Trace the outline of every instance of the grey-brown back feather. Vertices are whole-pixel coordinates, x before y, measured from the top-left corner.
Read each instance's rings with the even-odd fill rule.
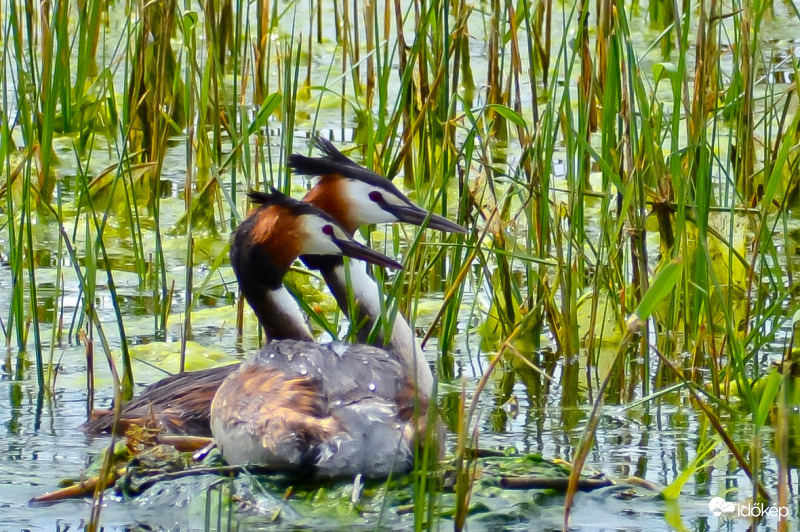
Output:
[[[377,397],[394,401],[407,385],[408,380],[401,365],[391,353],[376,347],[365,345],[350,345],[337,343],[327,344],[318,344],[311,342],[286,340],[271,343],[243,364],[248,366],[262,365],[278,369],[290,377],[303,376],[320,383],[319,391],[327,397],[330,404],[340,401],[347,402],[358,401],[368,397]]]

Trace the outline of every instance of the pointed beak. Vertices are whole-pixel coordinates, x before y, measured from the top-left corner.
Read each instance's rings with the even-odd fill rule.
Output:
[[[395,216],[399,221],[419,226],[424,226],[431,229],[447,232],[464,234],[468,233],[467,229],[445,218],[427,211],[412,204],[396,205],[385,202],[381,204],[381,208]]]
[[[362,260],[386,268],[401,270],[403,269],[402,264],[364,245],[352,240],[335,239],[335,243],[340,249],[343,255],[349,257]]]

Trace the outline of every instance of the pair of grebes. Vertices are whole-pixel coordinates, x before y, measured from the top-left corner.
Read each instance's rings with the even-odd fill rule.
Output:
[[[417,207],[389,180],[354,163],[321,137],[314,142],[324,157],[290,156],[287,165],[299,174],[320,177],[301,202],[279,193],[250,193],[250,199],[258,206],[234,233],[229,256],[242,293],[254,311],[270,342],[244,363],[174,375],[148,386],[141,395],[125,404],[116,430],[123,431],[131,425],[157,424],[162,431],[206,436],[210,431],[225,460],[232,465],[255,465],[278,471],[312,473],[320,477],[365,476],[375,478],[409,471],[413,466],[414,450],[426,433],[427,410],[435,380],[406,320],[398,313],[386,335],[379,334],[374,345],[316,344],[296,302],[283,286],[282,279],[298,255],[311,268],[319,270],[342,310],[355,309],[350,319],[365,324],[360,331],[370,331],[381,316],[380,292],[361,259],[383,267],[402,268],[399,263],[353,240],[355,230],[366,224],[404,222],[448,232],[466,233],[463,227]],[[84,425],[91,432],[112,430],[115,415],[107,411]],[[345,262],[343,256],[358,259]]]

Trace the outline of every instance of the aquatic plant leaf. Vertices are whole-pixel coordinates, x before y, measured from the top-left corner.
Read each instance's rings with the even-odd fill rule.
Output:
[[[184,34],[188,35],[192,29],[193,30],[196,25],[198,21],[198,13],[194,11],[190,11],[185,13],[183,17],[183,24]]]
[[[131,460],[132,456],[128,447],[126,440],[122,439],[115,442],[114,447],[113,457],[116,464],[122,465]],[[107,446],[103,451],[95,455],[86,470],[86,475],[95,476],[99,474],[101,470],[104,458],[107,452]]]
[[[582,342],[587,342],[591,333],[593,339],[606,346],[617,346],[623,335],[623,325],[624,319],[620,315],[619,308],[615,301],[604,291],[597,294],[596,317],[595,326],[591,330],[593,307],[594,291],[588,291],[578,300],[577,314],[579,333]]]
[[[656,84],[664,77],[668,78],[674,82],[676,77],[679,73],[676,65],[672,63],[664,62],[653,64],[653,73]]]
[[[777,368],[773,368],[770,373],[766,378],[765,384],[754,419],[756,426],[763,426],[770,411],[781,386],[783,376]]]
[[[500,104],[490,104],[485,107],[486,110],[491,110],[518,126],[520,127],[527,128],[527,124],[524,118],[516,112],[508,107]]]
[[[778,185],[781,181],[782,172],[786,165],[790,150],[794,144],[793,139],[784,138],[781,144],[781,148],[775,161],[772,167],[772,171],[766,186],[762,200],[762,205],[766,206],[770,205],[776,193]],[[789,130],[796,130],[800,121],[800,113],[797,113]]]
[[[800,310],[797,310],[793,315],[792,319],[792,323],[793,327],[800,323]]]
[[[657,274],[652,283],[634,312],[628,320],[628,324],[629,328],[634,328],[638,321],[640,323],[648,319],[655,309],[658,304],[670,293],[680,278],[683,268],[682,259],[679,257],[669,263]]]
[[[177,373],[180,367],[181,347],[180,342],[153,342],[148,344],[137,345],[130,348],[132,357],[136,360],[148,363],[171,373]],[[187,341],[186,346],[185,368],[189,371],[193,371],[232,362],[230,356],[223,351],[210,349],[195,342]]]
[[[680,532],[688,532],[689,530],[683,523],[683,519],[681,509],[681,505],[675,501],[666,500],[665,503],[666,509],[664,513],[664,520],[671,529]]]
[[[271,115],[279,106],[282,100],[282,95],[279,93],[273,93],[266,98],[260,108],[255,118],[248,127],[248,131],[249,135],[252,135],[265,126],[267,121]]]
[[[694,460],[686,466],[671,484],[663,489],[661,493],[664,498],[668,500],[677,500],[684,485],[694,476],[698,469],[706,466],[708,464],[701,464],[704,458],[722,442],[721,436],[717,435],[702,446],[701,446]]]

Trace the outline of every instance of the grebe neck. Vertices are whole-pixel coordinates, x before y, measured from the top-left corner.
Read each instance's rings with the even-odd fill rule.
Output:
[[[380,294],[377,283],[367,274],[366,264],[362,261],[352,259],[348,261],[347,270],[341,257],[324,256],[304,256],[303,259],[309,267],[319,270],[342,311],[346,314],[352,323],[363,323],[357,334],[358,341],[366,344],[370,332],[382,315],[382,308]],[[434,378],[429,366],[421,351],[417,346],[414,333],[402,314],[397,311],[388,339],[385,335],[383,327],[379,327],[376,345],[394,353],[402,364],[409,378],[416,384],[420,397],[429,398],[433,391]],[[350,298],[356,302],[356,316],[349,316]],[[349,295],[347,280],[350,276]]]
[[[276,289],[265,289],[259,294],[247,294],[243,288],[242,293],[252,308],[258,320],[264,329],[268,341],[289,339],[298,340],[315,341],[297,303],[285,287],[282,286]]]

